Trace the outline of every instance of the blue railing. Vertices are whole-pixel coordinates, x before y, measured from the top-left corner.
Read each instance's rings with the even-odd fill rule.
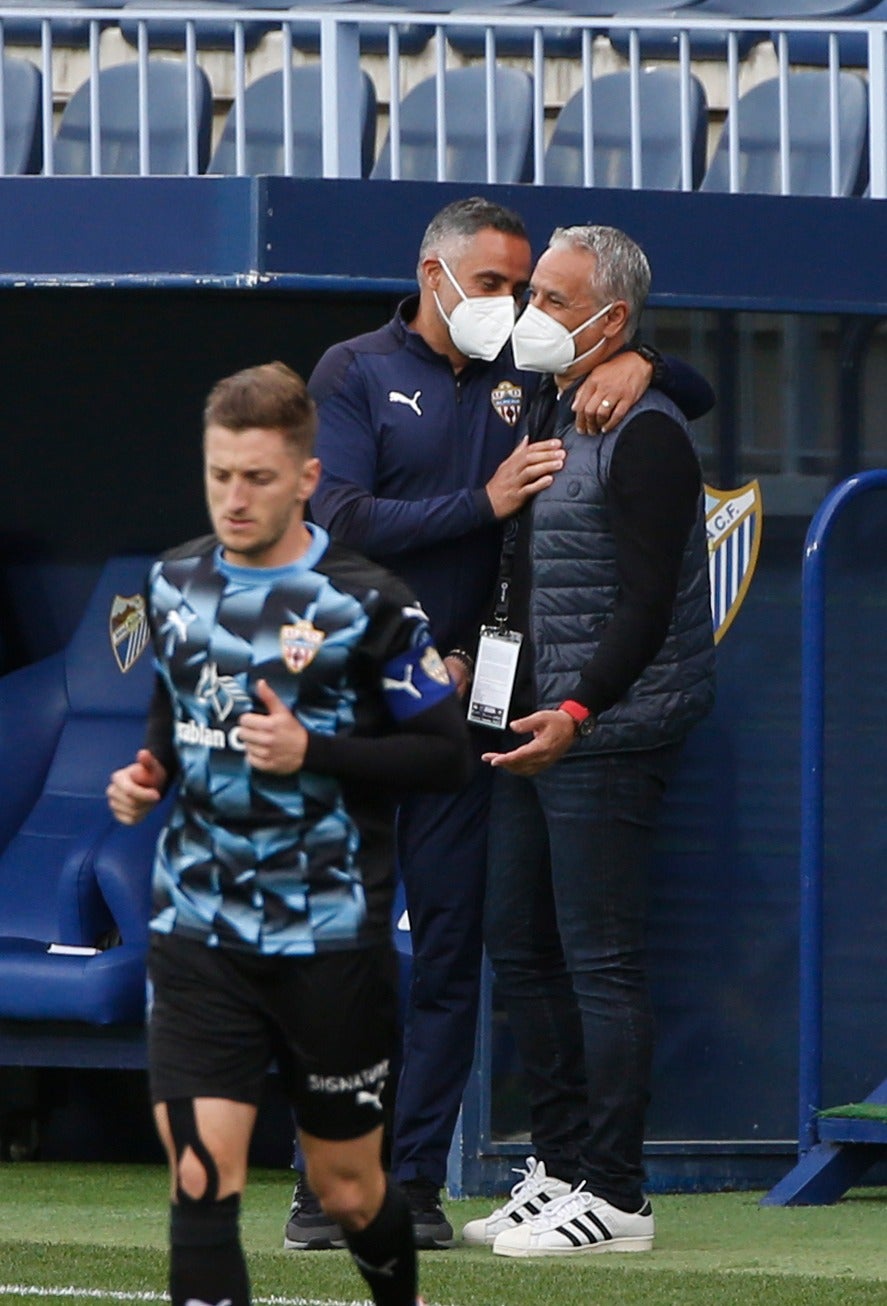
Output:
[[[817,1113],[822,1104],[823,962],[824,768],[825,717],[825,627],[827,546],[832,529],[846,507],[862,494],[887,488],[887,470],[876,470],[848,477],[827,496],[811,522],[806,539],[802,575],[802,670],[801,779],[799,1056],[798,1131],[800,1154],[808,1151],[818,1142]]]

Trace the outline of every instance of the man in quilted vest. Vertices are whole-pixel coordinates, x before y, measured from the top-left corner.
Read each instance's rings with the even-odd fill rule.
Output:
[[[629,344],[650,285],[646,255],[623,233],[607,226],[557,229],[533,273],[529,305],[514,328],[513,349],[518,366],[547,373],[530,413],[528,439],[561,438],[567,458],[551,484],[526,505],[504,549],[495,612],[480,646],[472,710],[490,723],[510,650],[515,669],[509,703],[484,759],[495,769],[485,923],[486,941],[528,1080],[534,1155],[507,1205],[466,1227],[463,1237],[508,1257],[650,1250],[655,1219],[644,1193],[642,1153],[654,1036],[644,944],[648,879],[662,796],[689,729],[712,707],[714,663],[701,471],[683,414],[654,386],[598,441],[578,437],[570,404],[580,380]]]

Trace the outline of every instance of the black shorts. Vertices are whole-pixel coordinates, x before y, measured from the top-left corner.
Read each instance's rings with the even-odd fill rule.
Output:
[[[303,1129],[321,1139],[344,1140],[365,1135],[383,1123],[381,1092],[389,1075],[396,1034],[397,971],[391,945],[313,955],[268,957],[215,948],[177,936],[154,934],[151,941],[148,967],[154,990],[149,1025],[149,1062],[152,1098],[155,1103],[180,1098],[217,1097],[258,1105],[268,1067],[275,1060]]]

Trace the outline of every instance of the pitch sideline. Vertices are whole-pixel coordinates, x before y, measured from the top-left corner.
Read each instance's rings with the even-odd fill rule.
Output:
[[[137,1303],[168,1302],[168,1294],[144,1291],[128,1291],[94,1288],[79,1288],[71,1286],[46,1288],[32,1285],[12,1284],[0,1284],[0,1296],[21,1296],[52,1299],[82,1298]],[[273,1295],[252,1297],[254,1306],[368,1306],[366,1299],[356,1300],[313,1299]]]

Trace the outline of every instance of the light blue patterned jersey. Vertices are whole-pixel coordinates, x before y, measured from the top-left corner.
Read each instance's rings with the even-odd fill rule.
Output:
[[[263,678],[312,735],[377,734],[452,692],[431,641],[426,620],[401,583],[380,568],[333,544],[319,527],[312,526],[312,547],[294,564],[274,570],[228,565],[211,536],[166,554],[149,572],[148,599],[158,674],[167,692],[172,718],[162,726],[171,734],[180,791],[156,853],[154,930],[181,933],[208,943],[270,954],[306,954],[378,941],[387,932],[390,896],[392,801],[388,795],[305,770],[284,777],[250,768],[238,730],[242,714],[263,710],[254,687]]]

